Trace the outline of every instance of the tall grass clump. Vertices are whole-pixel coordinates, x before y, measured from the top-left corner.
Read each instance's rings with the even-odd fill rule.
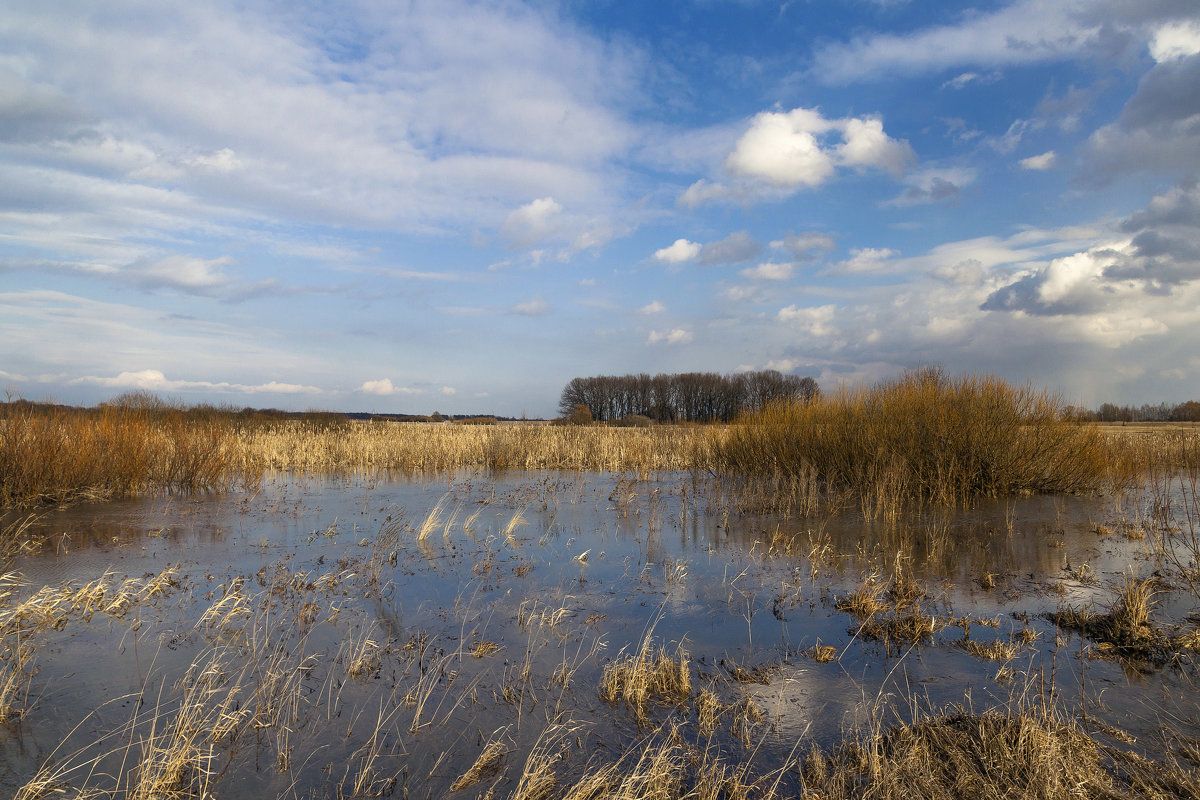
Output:
[[[43,504],[62,504],[79,500],[103,500],[156,491],[186,491],[223,488],[246,475],[232,427],[217,416],[169,406],[107,404],[91,410],[17,401],[0,405],[0,507],[28,507]]]
[[[974,375],[952,378],[939,368],[910,371],[893,380],[867,387],[826,394],[810,402],[773,405],[735,425],[719,448],[718,461],[726,472],[769,477],[797,477],[830,493],[846,493],[861,499],[864,511],[887,515],[901,503],[916,500],[952,506],[977,498],[1018,494],[1086,491],[1098,488],[1105,473],[1105,448],[1095,426],[1079,422],[1052,394],[1027,386],[1015,386],[995,377]]]

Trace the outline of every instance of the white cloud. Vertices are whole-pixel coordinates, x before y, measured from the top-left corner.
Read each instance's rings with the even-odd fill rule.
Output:
[[[563,210],[562,206],[551,197],[545,197],[530,202],[511,212],[505,220],[502,231],[515,247],[528,247],[548,237],[557,232],[560,218]]]
[[[795,305],[790,305],[780,310],[777,315],[778,319],[793,328],[818,337],[826,336],[833,332],[832,323],[834,319],[836,307],[831,304],[815,307],[799,307]]]
[[[1156,31],[1149,45],[1151,55],[1157,63],[1186,57],[1200,53],[1200,22],[1192,20],[1173,22],[1163,26]]]
[[[649,344],[658,344],[677,345],[690,343],[693,339],[693,333],[689,330],[680,328],[662,331],[652,330],[649,335],[647,342]]]
[[[657,250],[654,254],[654,258],[658,261],[672,265],[676,265],[693,259],[700,253],[701,245],[681,237],[668,247]]]
[[[956,90],[960,90],[971,84],[987,84],[994,83],[1000,79],[1001,75],[1000,71],[995,71],[985,74],[970,71],[962,73],[951,79],[944,82],[941,87],[944,89],[948,88]]]
[[[372,380],[366,381],[359,386],[357,391],[375,395],[387,396],[395,393],[395,388],[390,379],[385,378],[378,380]]]
[[[728,187],[718,182],[711,182],[705,179],[699,179],[680,195],[676,202],[680,206],[686,208],[695,208],[716,200],[722,200],[736,195],[736,193]]]
[[[154,391],[206,390],[211,391],[253,394],[258,393],[291,394],[318,394],[322,392],[318,387],[272,381],[261,384],[253,385],[225,382],[174,380],[166,378],[165,374],[159,370],[145,369],[146,370],[121,372],[114,377],[85,376],[71,380],[71,384],[88,384],[112,388],[127,388]]]
[[[954,201],[962,195],[964,189],[975,181],[977,173],[973,168],[952,167],[954,168],[927,168],[905,176],[904,181],[908,188],[898,196],[888,201],[885,205],[903,207],[942,202]]]
[[[520,316],[543,316],[549,312],[549,306],[545,299],[539,296],[522,302],[519,302],[509,307],[508,313]]]
[[[916,158],[907,142],[897,141],[884,134],[882,121],[877,118],[851,118],[844,121],[843,134],[844,142],[835,149],[840,164],[855,168],[881,168],[896,176],[900,175],[908,163]]]
[[[1027,170],[1033,170],[1042,171],[1051,169],[1055,167],[1057,163],[1057,155],[1054,149],[1038,155],[1019,160],[1020,166]]]
[[[833,83],[839,83],[889,74],[915,74],[968,65],[990,67],[1039,63],[1069,58],[1096,48],[1097,39],[1105,33],[1099,22],[1085,21],[1079,12],[1087,8],[1087,3],[1073,2],[1046,3],[1041,0],[1019,0],[993,12],[962,14],[962,22],[926,27],[907,34],[880,34],[857,37],[848,43],[834,44],[819,50],[811,72],[818,79]]]
[[[639,309],[639,313],[647,315],[652,315],[665,312],[666,307],[662,302],[655,300]]]
[[[382,396],[403,395],[417,395],[422,394],[421,390],[412,388],[395,386],[389,378],[366,381],[358,387],[355,391]]]
[[[816,232],[807,232],[797,235],[789,235],[780,240],[775,240],[770,243],[771,248],[788,250],[797,257],[803,257],[817,251],[825,251],[833,249],[835,245],[834,239],[827,234]]]
[[[223,268],[233,261],[228,257],[205,260],[176,254],[147,263],[135,263],[128,271],[136,283],[147,288],[165,287],[202,292],[210,291],[226,286],[231,282],[231,278],[224,273]]]
[[[851,257],[834,265],[830,271],[837,274],[864,274],[880,272],[891,268],[887,261],[895,256],[899,255],[898,251],[888,248],[873,248],[867,247],[851,249],[850,253]]]
[[[744,277],[753,280],[759,280],[782,281],[790,278],[794,269],[794,264],[786,262],[781,263],[775,262],[765,262],[755,267],[742,270],[740,274]]]
[[[220,173],[231,173],[243,167],[242,163],[233,150],[229,148],[223,148],[212,153],[193,157],[184,161],[188,166],[202,170]]]
[[[839,166],[857,169],[880,168],[898,176],[914,155],[908,143],[887,137],[880,119],[869,117],[859,118],[825,119],[817,109],[797,108],[789,112],[762,112],[754,117],[747,132],[740,138],[726,161],[726,168],[734,175],[764,182],[770,186],[792,190],[820,185],[831,177]],[[825,141],[829,134],[838,134],[842,141],[832,147]]]
[[[452,396],[457,394],[457,390],[453,387],[449,386],[443,386],[440,391],[441,394],[447,396]]]
[[[786,187],[817,186],[834,174],[835,166],[832,156],[821,148],[816,136],[830,130],[830,123],[814,110],[799,108],[788,113],[764,112],[755,117],[749,129],[738,141],[733,152],[727,157],[726,166],[733,174],[762,179],[773,185]]]
[[[0,137],[19,136],[23,149],[0,160],[45,168],[57,196],[53,209],[102,208],[114,238],[150,239],[172,223],[166,205],[128,196],[123,204],[101,203],[101,194],[153,188],[205,212],[189,221],[193,230],[208,224],[251,228],[263,218],[409,233],[475,226],[500,229],[508,212],[530,198],[550,198],[593,219],[621,205],[610,160],[625,157],[640,137],[624,110],[640,93],[642,55],[631,42],[608,42],[561,16],[509,2],[481,7],[457,0],[388,9],[356,4],[335,12],[310,6],[293,15],[270,14],[259,2],[225,7],[174,2],[145,6],[4,7],[5,51],[13,56],[0,71],[0,85],[8,84],[15,68],[23,77],[13,85],[19,126],[6,123]],[[574,232],[582,249],[601,234]],[[75,231],[59,224],[60,240]],[[537,236],[537,226],[514,235]]]

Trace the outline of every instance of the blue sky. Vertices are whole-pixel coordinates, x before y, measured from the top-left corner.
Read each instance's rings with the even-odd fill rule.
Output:
[[[1200,396],[1200,9],[1192,0],[946,3],[717,0],[510,2],[12,2],[0,9],[0,385],[26,398],[88,404],[140,388],[184,400],[303,409],[550,415],[570,377],[618,373],[773,369],[816,377],[824,389],[880,379],[921,363],[1047,385],[1074,404],[1176,402]]]

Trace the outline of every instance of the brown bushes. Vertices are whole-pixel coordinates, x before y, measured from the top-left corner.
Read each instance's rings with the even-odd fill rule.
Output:
[[[718,460],[727,472],[766,476],[804,476],[808,482],[860,497],[865,511],[884,515],[902,500],[927,500],[936,504],[957,505],[975,498],[1039,492],[1072,492],[1098,489],[1105,475],[1105,449],[1098,430],[1071,417],[1056,398],[1030,387],[1014,387],[995,377],[972,376],[950,379],[940,369],[908,372],[898,379],[868,388],[828,394],[810,403],[773,406],[735,426],[719,451]]]
[[[158,490],[221,489],[245,475],[231,427],[216,418],[192,415],[183,411],[107,406],[90,410],[9,402],[0,409],[0,506],[29,506],[44,503],[63,503],[81,499],[107,499]]]

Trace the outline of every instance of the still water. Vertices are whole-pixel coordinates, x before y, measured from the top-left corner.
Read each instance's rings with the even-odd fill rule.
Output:
[[[10,556],[3,569],[11,589],[0,610],[11,613],[48,586],[62,597],[91,583],[106,600],[63,599],[42,623],[28,617],[3,629],[7,675],[16,675],[16,714],[0,728],[0,795],[9,796],[36,778],[47,786],[128,795],[172,746],[191,750],[178,785],[221,797],[443,796],[493,740],[503,743],[505,755],[464,797],[492,787],[498,797],[514,792],[527,755],[556,723],[571,732],[561,758],[566,772],[615,759],[668,727],[768,769],[792,751],[832,745],[882,717],[885,722],[958,704],[977,711],[1047,698],[1098,731],[1153,757],[1163,732],[1200,737],[1200,704],[1191,652],[1157,665],[1103,657],[1103,649],[1045,617],[1064,607],[1107,609],[1125,577],[1162,575],[1153,621],[1175,634],[1196,630],[1197,596],[1171,575],[1138,499],[1038,497],[985,503],[960,512],[918,514],[898,522],[870,521],[851,510],[818,519],[742,514],[720,488],[679,473],[651,477],[556,473],[460,474],[434,477],[273,475],[256,492],[142,499],[44,512],[32,526],[50,540],[41,550]],[[729,709],[724,727],[700,732],[694,705],[679,699],[653,704],[644,717],[599,697],[604,670],[646,643],[688,663],[693,695],[707,688]],[[914,640],[882,637],[846,609],[845,599],[866,585],[883,601],[897,571],[920,589],[911,609],[932,621],[933,633]],[[965,643],[1006,646],[999,661],[982,657]],[[21,644],[36,650],[34,665],[17,671],[15,652]],[[734,719],[748,697],[760,715]]]

